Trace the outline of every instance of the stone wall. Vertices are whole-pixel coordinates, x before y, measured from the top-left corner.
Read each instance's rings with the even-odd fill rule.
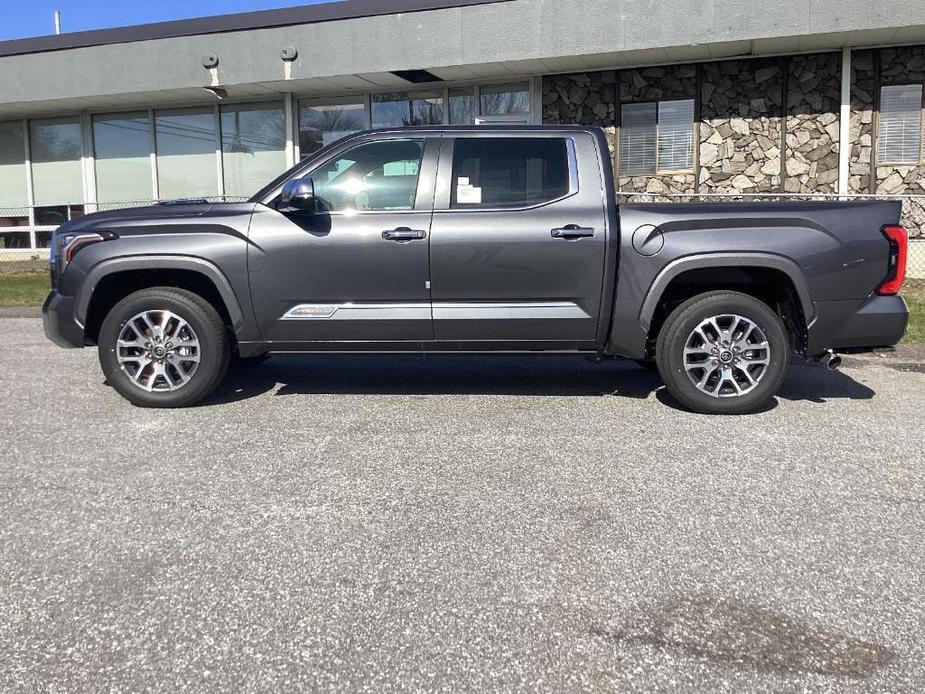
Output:
[[[697,89],[697,68],[693,65],[674,65],[624,70],[619,73],[619,88],[620,103],[647,102],[665,100],[696,99]],[[619,190],[662,194],[677,193],[681,194],[693,192],[696,182],[695,173],[654,174],[652,175],[618,176],[617,181]]]
[[[880,85],[925,84],[925,46],[882,49],[880,53]],[[925,194],[925,167],[913,165],[882,165],[878,163],[876,170],[877,193],[890,195],[903,194]]]
[[[783,73],[781,60],[736,60],[703,64],[702,69],[699,188],[703,192],[773,192],[781,186],[781,156]]]
[[[833,52],[771,59],[749,59],[548,76],[543,79],[543,121],[547,123],[581,123],[604,127],[617,158],[620,105],[633,102],[696,98],[694,172],[616,178],[620,190],[661,194],[786,192],[808,194],[837,193],[841,54]],[[925,165],[876,165],[876,105],[881,84],[925,83],[925,46],[856,50],[852,55],[849,185],[851,193],[925,194]],[[911,206],[922,212],[920,221],[908,209],[904,215],[912,228],[925,228],[925,204]]]
[[[542,122],[548,124],[575,124],[592,125],[602,127],[607,134],[611,152],[615,151],[616,143],[618,96],[618,73],[614,71],[596,72],[549,76],[543,78],[542,89]]]
[[[837,52],[793,57],[788,60],[787,93],[787,106],[784,191],[790,193],[837,193],[839,170],[839,126],[841,58]]]

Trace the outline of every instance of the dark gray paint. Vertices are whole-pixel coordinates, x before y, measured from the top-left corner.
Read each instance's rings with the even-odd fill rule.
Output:
[[[414,137],[428,140],[413,211],[310,216],[282,214],[271,208],[283,179],[247,204],[161,206],[91,215],[63,226],[56,234],[93,230],[115,233],[119,238],[83,248],[62,276],[46,310],[49,336],[61,343],[82,343],[81,321],[95,284],[110,272],[126,268],[203,268],[242,321],[234,326],[243,354],[277,351],[581,351],[643,358],[654,308],[671,280],[689,269],[761,267],[778,269],[792,279],[806,318],[810,357],[831,349],[885,346],[900,340],[908,317],[903,299],[873,294],[886,275],[889,246],[879,229],[899,222],[900,204],[895,202],[626,205],[617,208],[606,141],[600,130],[568,126],[540,127],[430,127],[360,134],[326,150],[289,172],[289,178],[303,175],[356,144],[373,139]],[[575,144],[578,190],[550,204],[517,211],[448,210],[453,143],[459,137],[566,137]],[[642,255],[633,248],[634,231],[654,226],[664,243],[655,255]],[[571,224],[596,230],[594,236],[570,240],[553,237],[550,230]],[[398,243],[384,238],[382,232],[399,226],[422,230],[426,237]],[[296,306],[318,307],[319,316],[290,321],[285,315]]]

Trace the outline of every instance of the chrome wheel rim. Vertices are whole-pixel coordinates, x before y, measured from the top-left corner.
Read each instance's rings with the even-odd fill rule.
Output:
[[[758,325],[748,318],[733,314],[724,314],[711,317],[703,321],[693,330],[685,344],[683,359],[684,368],[691,381],[699,391],[716,398],[740,397],[753,391],[765,376],[770,365],[771,351],[765,334]]]
[[[199,366],[201,351],[199,340],[189,323],[173,312],[166,310],[150,310],[138,314],[125,323],[117,340],[116,355],[121,368],[133,385],[148,392],[172,392],[184,387],[191,381]]]

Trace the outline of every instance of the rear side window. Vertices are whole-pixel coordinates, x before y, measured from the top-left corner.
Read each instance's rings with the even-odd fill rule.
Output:
[[[455,141],[451,203],[453,209],[522,207],[536,205],[563,197],[570,191],[569,147],[565,138],[460,138]]]

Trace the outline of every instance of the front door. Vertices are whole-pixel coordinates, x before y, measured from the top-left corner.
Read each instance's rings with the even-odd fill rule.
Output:
[[[607,230],[599,156],[591,135],[566,133],[554,138],[547,132],[497,135],[488,131],[443,138],[439,183],[432,228],[430,253],[435,340],[445,342],[506,342],[509,349],[519,349],[517,342],[565,343],[560,348],[585,348],[597,338],[607,240]]]
[[[425,138],[379,137],[354,142],[299,176],[311,176],[315,187],[316,209],[309,213],[280,213],[271,205],[258,207],[251,224],[248,262],[252,296],[263,339],[276,343],[320,342],[409,342],[409,349],[419,349],[418,342],[433,340],[428,281],[428,248],[439,137]]]

